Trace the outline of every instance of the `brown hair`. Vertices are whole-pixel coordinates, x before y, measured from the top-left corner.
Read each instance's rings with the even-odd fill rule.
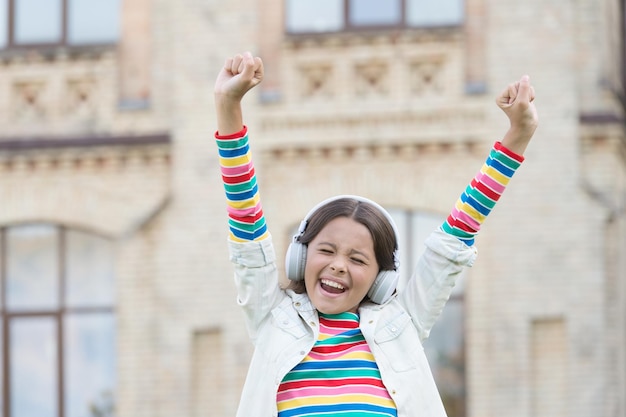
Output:
[[[349,197],[344,197],[329,202],[318,209],[309,217],[305,230],[298,240],[301,244],[308,245],[329,222],[339,217],[346,217],[364,225],[369,231],[372,238],[376,260],[381,270],[392,270],[396,269],[395,258],[395,252],[398,247],[394,228],[386,216],[379,209],[370,203]],[[290,283],[289,288],[299,293],[305,292],[304,281]]]

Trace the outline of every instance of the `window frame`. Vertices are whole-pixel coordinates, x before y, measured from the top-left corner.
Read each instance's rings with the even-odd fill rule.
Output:
[[[15,16],[17,0],[6,0],[7,15],[6,16],[6,45],[0,47],[0,51],[13,50],[38,49],[49,49],[68,48],[77,49],[95,47],[112,46],[117,44],[121,35],[121,17],[120,20],[120,32],[117,41],[108,41],[84,43],[69,43],[69,0],[60,0],[61,4],[61,20],[60,37],[58,41],[48,42],[17,43],[15,38],[16,36],[16,21]]]
[[[409,0],[399,0],[400,4],[400,12],[398,21],[394,24],[382,24],[358,25],[353,23],[350,18],[351,6],[351,0],[342,0],[344,4],[344,27],[343,31],[348,31],[352,32],[361,31],[367,31],[385,29],[399,29],[409,27],[406,23],[407,18],[406,11],[406,2]]]
[[[400,13],[398,21],[392,24],[376,24],[362,25],[353,23],[350,18],[351,6],[351,0],[339,0],[343,2],[343,24],[341,28],[336,30],[320,31],[309,30],[295,31],[288,29],[288,13],[284,13],[284,33],[290,36],[305,36],[329,34],[338,34],[348,32],[352,33],[357,32],[388,31],[392,30],[423,29],[454,28],[462,26],[465,20],[464,17],[459,23],[453,24],[412,25],[408,23],[408,9],[407,2],[411,0],[399,0]],[[287,8],[289,0],[284,0]],[[466,0],[460,0],[464,5]],[[463,16],[466,16],[464,11]]]
[[[68,278],[66,265],[67,247],[67,235],[70,230],[79,230],[49,223],[31,223],[35,225],[50,225],[56,230],[58,271],[57,283],[58,289],[58,306],[54,308],[29,310],[23,309],[13,312],[7,308],[7,230],[13,227],[18,227],[25,224],[16,224],[0,228],[0,323],[2,335],[0,359],[2,363],[1,389],[2,405],[0,409],[0,416],[7,417],[11,416],[11,366],[10,347],[11,341],[10,330],[12,321],[19,318],[40,317],[52,318],[55,322],[56,338],[56,366],[57,402],[56,416],[61,417],[66,416],[65,355],[67,349],[64,342],[64,318],[75,314],[108,313],[115,315],[115,300],[108,306],[91,306],[67,307],[65,299],[65,287]]]

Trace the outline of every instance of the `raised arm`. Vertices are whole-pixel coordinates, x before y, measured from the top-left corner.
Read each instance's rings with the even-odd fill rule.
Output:
[[[241,101],[247,92],[263,80],[263,64],[260,58],[255,58],[249,53],[243,53],[227,59],[217,78],[214,89],[218,130],[215,134],[220,160],[220,165],[228,207],[230,239],[236,241],[264,240],[268,234],[260,200],[255,171],[249,146],[247,130],[243,123]]]
[[[510,127],[501,142],[496,142],[493,147],[483,166],[458,199],[452,211],[440,228],[446,232],[456,237],[471,247],[481,225],[494,207],[513,175],[524,159],[523,154],[535,131],[538,123],[537,111],[533,102],[535,96],[534,89],[530,84],[529,77],[525,75],[518,81],[509,85],[496,99],[497,104],[509,118]]]
[[[400,300],[408,309],[422,339],[426,338],[448,299],[457,278],[462,272],[465,266],[471,266],[476,258],[476,248],[472,246],[482,223],[494,207],[513,175],[524,159],[523,154],[537,127],[538,118],[534,103],[534,90],[530,84],[528,77],[524,76],[520,80],[508,86],[497,99],[498,106],[503,110],[510,120],[510,127],[501,142],[496,142],[482,167],[458,199],[452,211],[440,228],[431,234],[425,243],[427,249],[418,262],[415,276],[408,283],[406,289],[399,294]]]

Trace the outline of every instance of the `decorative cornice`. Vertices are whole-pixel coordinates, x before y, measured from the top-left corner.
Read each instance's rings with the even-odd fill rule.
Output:
[[[139,146],[162,145],[171,144],[171,139],[169,133],[154,133],[143,135],[113,135],[66,137],[44,138],[39,137],[31,138],[8,138],[4,139],[0,138],[0,152],[14,152],[36,150],[67,148],[86,148],[118,146]]]
[[[43,61],[92,60],[99,60],[105,57],[114,57],[117,45],[113,44],[101,44],[97,45],[77,46],[49,45],[32,45],[21,47],[14,47],[7,49],[0,50],[0,64],[20,64],[39,63]]]
[[[299,145],[265,148],[262,153],[264,157],[271,161],[285,160],[302,161],[333,161],[337,160],[344,161],[350,160],[365,161],[391,159],[395,160],[402,159],[411,159],[421,156],[439,154],[461,153],[466,154],[480,154],[484,153],[485,142],[475,139],[469,139],[461,142],[413,143],[383,143],[354,145],[356,144],[346,144],[326,145],[313,143],[307,146]]]
[[[626,122],[626,120],[621,116],[617,115],[613,113],[603,112],[599,112],[595,113],[580,113],[579,118],[580,123],[585,125],[594,124],[600,124],[604,125],[609,124],[622,124]]]
[[[319,132],[330,129],[379,128],[386,126],[392,126],[397,129],[400,125],[404,128],[412,127],[423,129],[425,125],[431,126],[447,126],[458,124],[465,126],[477,126],[485,122],[486,116],[484,109],[438,109],[431,111],[416,111],[386,112],[366,115],[362,114],[346,115],[337,114],[317,115],[265,115],[261,121],[261,128],[266,131],[304,129],[314,129]]]
[[[386,28],[377,30],[372,28],[342,32],[330,33],[326,32],[322,33],[312,33],[290,34],[285,37],[283,43],[283,47],[287,49],[296,49],[326,47],[343,47],[360,45],[414,43],[419,42],[445,41],[460,40],[463,33],[463,26],[446,26],[444,27],[400,29]]]
[[[0,171],[7,172],[22,172],[47,171],[59,169],[65,169],[99,171],[113,168],[120,169],[130,166],[142,165],[147,166],[168,166],[171,161],[171,139],[168,133],[139,136],[107,136],[71,138],[0,140]]]

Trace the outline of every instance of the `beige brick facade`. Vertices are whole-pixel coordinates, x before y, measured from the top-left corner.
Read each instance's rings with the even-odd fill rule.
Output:
[[[467,24],[462,27],[304,37],[283,35],[283,1],[125,0],[124,38],[117,50],[55,51],[46,54],[0,53],[0,228],[23,222],[53,222],[110,237],[116,245],[118,345],[117,417],[233,416],[252,350],[236,302],[226,244],[227,230],[224,198],[214,143],[213,81],[226,56],[249,49],[266,60],[267,81],[244,100],[244,116],[250,130],[265,211],[281,259],[293,228],[314,204],[330,195],[347,193],[367,196],[387,207],[446,214],[482,162],[491,144],[507,130],[507,120],[492,101],[502,87],[528,72],[536,89],[540,125],[523,164],[477,241],[480,256],[469,274],[465,298],[467,417],[626,417],[626,143],[619,105],[610,87],[619,87],[620,47],[617,0],[556,1],[466,0]]]

